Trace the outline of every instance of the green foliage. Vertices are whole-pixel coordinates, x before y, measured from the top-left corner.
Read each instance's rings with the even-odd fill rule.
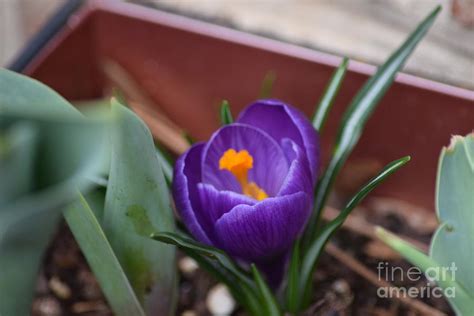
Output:
[[[42,255],[55,231],[63,207],[75,198],[77,190],[88,190],[91,186],[87,178],[96,175],[104,159],[103,145],[104,141],[104,125],[86,120],[69,104],[50,89],[36,81],[6,70],[0,70],[0,132],[4,143],[0,159],[0,266],[2,270],[0,274],[0,315],[28,315]]]
[[[385,93],[394,80],[397,72],[399,71],[433,23],[441,8],[439,5],[435,10],[424,19],[407,39],[389,58],[364,85],[354,98],[345,113],[341,122],[332,156],[326,169],[318,183],[316,191],[314,212],[309,222],[308,227],[305,233],[305,246],[310,241],[314,239],[316,235],[320,217],[336,177],[358,141],[361,135],[366,122],[374,110],[379,101]]]
[[[399,169],[409,161],[411,157],[404,157],[392,162],[383,168],[381,172],[377,176],[373,178],[362,188],[354,196],[336,218],[325,225],[314,240],[309,244],[308,249],[303,256],[299,278],[299,289],[297,298],[303,300],[302,302],[297,301],[297,306],[300,304],[307,305],[311,293],[312,275],[320,255],[330,237],[341,227],[347,217],[356,206],[374,189],[389,176]]]
[[[340,65],[336,70],[333,75],[327,87],[326,88],[314,114],[312,120],[313,127],[320,133],[322,132],[325,122],[339,90],[340,88],[346,73],[349,61],[349,59],[345,57],[342,61]]]
[[[474,277],[472,273],[472,266],[474,259],[474,196],[474,133],[464,137],[454,136],[451,145],[447,148],[443,148],[440,158],[437,179],[437,192],[436,196],[437,214],[441,224],[432,238],[429,257],[413,246],[394,235],[387,232],[380,227],[377,231],[378,237],[401,254],[409,261],[426,271],[433,268],[444,269],[451,267],[453,263],[457,269],[454,274],[441,275],[436,281],[441,288],[455,287],[455,297],[447,297],[453,308],[460,315],[470,315],[474,309]]]
[[[121,105],[116,101],[112,99],[112,113],[116,119],[116,123],[112,136],[112,150],[110,170],[104,212],[103,222],[104,230],[117,257],[127,275],[134,290],[139,300],[143,305],[147,313],[163,315],[172,315],[174,311],[174,302],[176,287],[176,273],[175,248],[167,245],[159,245],[137,232],[137,216],[141,219],[139,225],[147,225],[147,227],[141,227],[142,231],[151,227],[159,231],[174,231],[175,227],[170,201],[169,194],[163,173],[150,132],[144,123],[132,112]]]
[[[26,77],[4,69],[0,69],[0,115],[11,115],[23,118],[38,119],[42,118],[47,119],[60,119],[77,117],[79,113],[73,106],[53,90],[38,81]]]
[[[288,273],[288,282],[286,291],[286,295],[287,299],[286,306],[287,311],[294,314],[298,311],[300,302],[299,279],[301,262],[300,255],[300,240],[298,239],[293,246]]]
[[[102,287],[102,289],[110,304],[115,314],[121,316],[127,316],[131,315],[144,316],[145,314],[134,292],[132,287],[106,237],[94,213],[85,198],[79,193],[79,199],[64,211],[64,216],[75,238],[83,252],[91,268]],[[97,194],[93,199],[97,201]],[[99,202],[97,207],[102,208]]]
[[[233,118],[230,110],[230,106],[228,101],[227,100],[223,100],[221,104],[220,111],[220,116],[221,124],[223,125],[227,125],[233,123]]]
[[[262,304],[263,313],[260,315],[269,316],[277,316],[281,315],[280,309],[275,297],[265,281],[262,276],[255,264],[251,264],[251,268],[254,280],[257,285],[259,297]]]
[[[65,218],[98,280],[112,308],[117,315],[145,315],[142,303],[148,312],[161,315],[173,314],[176,281],[174,248],[166,245],[161,246],[138,234],[127,216],[139,216],[153,224],[153,229],[174,230],[174,223],[168,193],[158,156],[148,130],[136,116],[116,103],[113,107],[115,116],[110,120],[110,111],[103,101],[100,107],[88,106],[85,117],[58,94],[39,82],[6,70],[0,70],[0,265],[2,269],[0,276],[0,315],[28,315],[42,256],[55,231],[63,209]],[[107,141],[111,125],[114,125],[112,144],[115,156],[110,165],[111,176],[108,180],[110,147]],[[107,238],[101,225],[107,223],[112,239]],[[78,197],[78,192],[87,192],[93,187],[99,187],[85,197]],[[104,190],[107,186],[107,204]],[[121,239],[122,232],[128,239]],[[145,293],[148,286],[151,292]],[[113,240],[115,248],[110,247]]]

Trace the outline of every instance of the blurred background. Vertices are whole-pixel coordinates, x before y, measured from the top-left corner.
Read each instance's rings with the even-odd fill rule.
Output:
[[[133,0],[132,2],[188,16],[233,28],[270,37],[327,52],[348,56],[353,59],[373,64],[380,64],[412,28],[414,22],[419,20],[438,3],[445,7],[433,28],[405,68],[405,72],[474,90],[474,0],[260,0],[256,1],[240,0],[180,0],[176,1],[164,0],[145,1]],[[39,30],[42,25],[66,0],[0,0],[0,66],[7,66],[30,38]]]

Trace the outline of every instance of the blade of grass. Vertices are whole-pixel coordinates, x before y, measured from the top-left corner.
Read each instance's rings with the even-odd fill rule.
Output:
[[[272,292],[258,270],[255,264],[251,264],[251,268],[253,276],[258,288],[261,298],[261,302],[263,305],[264,311],[263,315],[270,316],[277,316],[281,315],[276,299]]]
[[[313,116],[312,120],[312,124],[315,129],[320,133],[321,133],[324,127],[326,119],[330,110],[332,107],[334,100],[337,95],[346,73],[348,65],[349,59],[345,56],[341,63],[334,73],[325,91]]]
[[[297,240],[294,245],[290,263],[289,271],[288,275],[287,296],[287,311],[293,314],[297,313],[299,300],[298,287],[299,279],[298,279],[300,271],[300,240]]]
[[[233,119],[230,109],[229,103],[227,100],[223,100],[221,104],[220,111],[220,116],[221,124],[223,125],[227,125],[233,123],[234,120]]]
[[[109,303],[115,314],[120,316],[137,315],[145,315],[143,310],[128,280],[98,221],[89,205],[83,196],[79,193],[79,199],[64,211],[64,217],[87,260],[103,291]]]
[[[437,6],[418,26],[412,34],[407,39],[390,57],[365,84],[352,101],[341,122],[332,157],[326,170],[318,184],[315,198],[314,211],[308,225],[305,235],[305,241],[309,242],[315,237],[317,228],[321,214],[334,182],[337,175],[358,141],[361,135],[366,122],[374,110],[379,101],[382,97],[395,78],[396,73],[399,71],[415,48],[418,43],[423,37],[433,23],[441,8]]]
[[[213,247],[198,243],[190,238],[186,237],[181,234],[165,232],[151,234],[151,238],[162,242],[175,245],[181,248],[189,248],[198,253],[205,256],[218,261],[225,268],[242,282],[246,282],[249,286],[251,283],[250,279],[238,268],[235,265],[231,259],[221,250]]]
[[[411,159],[407,156],[392,162],[383,168],[381,172],[377,176],[372,179],[361,189],[355,195],[348,203],[341,213],[324,227],[315,239],[310,243],[302,261],[299,283],[299,297],[303,299],[303,306],[307,304],[307,301],[310,295],[312,280],[312,276],[319,257],[325,245],[334,232],[342,225],[344,221],[353,209],[375,188],[390,175],[404,165]]]

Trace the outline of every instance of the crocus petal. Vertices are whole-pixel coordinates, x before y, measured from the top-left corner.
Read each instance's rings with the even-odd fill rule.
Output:
[[[234,256],[250,262],[264,262],[275,258],[283,254],[291,245],[302,229],[310,213],[310,206],[311,200],[305,192],[299,192],[290,195],[268,198],[252,206],[246,205],[240,205],[235,207],[229,212],[223,215],[216,223],[216,235],[221,246],[229,253]]]
[[[311,173],[306,155],[302,148],[293,141],[286,138],[282,140],[282,147],[287,157],[291,162],[289,171],[281,188],[278,194],[278,196],[290,194],[301,191],[306,192],[309,196],[313,196],[313,189]]]
[[[213,245],[204,229],[202,224],[205,224],[208,231],[212,227],[203,215],[200,202],[199,193],[197,189],[197,185],[201,180],[201,158],[204,147],[204,143],[198,143],[193,146],[177,160],[175,164],[172,188],[174,201],[184,223],[188,229],[197,240],[209,245]]]
[[[270,196],[276,195],[280,188],[288,171],[288,163],[284,154],[278,143],[264,132],[254,127],[243,124],[230,124],[221,128],[215,133],[207,144],[203,152],[202,173],[203,182],[211,184],[218,190],[225,190],[237,192],[241,192],[240,185],[232,174],[225,170],[219,170],[219,161],[223,154],[229,149],[235,149],[236,151],[247,150],[253,158],[253,167],[248,173],[249,180],[254,182]]]
[[[219,191],[215,189],[212,185],[208,184],[200,183],[198,186],[198,191],[200,196],[201,204],[206,206],[206,213],[212,223],[215,223],[222,215],[226,213],[239,204],[252,205],[256,204],[256,200],[241,194],[230,191]]]
[[[242,112],[236,122],[251,125],[263,130],[272,137],[279,143],[284,138],[290,138],[298,145],[306,150],[306,154],[310,164],[310,168],[313,178],[313,183],[315,183],[317,175],[319,160],[319,138],[317,133],[307,118],[298,110],[278,100],[259,100],[248,107]]]

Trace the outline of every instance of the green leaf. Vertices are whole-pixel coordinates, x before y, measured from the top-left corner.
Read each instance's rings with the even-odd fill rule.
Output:
[[[474,144],[474,133],[464,137],[454,136],[450,147],[442,150],[438,169],[436,199],[437,214],[441,225],[433,237],[430,249],[430,256],[439,264],[447,266],[455,262],[458,268],[457,275],[458,282],[474,297],[474,276],[472,272],[474,257]]]
[[[451,267],[451,262],[447,265],[443,264],[428,256],[407,242],[398,237],[397,236],[386,231],[380,227],[376,227],[376,235],[385,243],[398,252],[409,261],[413,264],[417,266],[423,271],[433,277],[439,286],[444,289],[456,289],[452,292],[455,294],[447,298],[457,315],[471,315],[474,308],[474,298],[460,282],[464,280],[459,275],[459,269],[453,273],[447,268]],[[472,271],[472,261],[471,264],[467,270],[468,273]],[[438,278],[434,277],[438,275],[443,277]],[[442,225],[439,229],[444,229]]]
[[[30,176],[35,182],[35,190],[21,196],[9,202],[6,206],[2,206],[0,213],[0,264],[2,271],[0,278],[0,314],[13,315],[24,315],[28,314],[39,267],[42,259],[42,255],[54,233],[60,218],[61,209],[74,198],[77,189],[86,191],[92,186],[87,178],[96,174],[100,169],[103,154],[102,150],[104,137],[101,126],[96,126],[83,122],[65,124],[52,122],[43,122],[35,124],[41,132],[41,142],[33,156],[38,157],[35,170]],[[52,135],[67,135],[69,142],[64,142],[60,138]],[[34,176],[50,174],[47,179]],[[88,154],[78,155],[79,151]]]
[[[408,243],[380,228],[376,232],[380,239],[397,251],[409,261],[425,271],[431,268],[448,269],[453,266],[456,270],[451,276],[435,279],[438,285],[446,290],[450,288],[455,288],[455,295],[446,297],[455,311],[460,315],[470,315],[474,309],[474,277],[472,273],[472,263],[474,259],[474,246],[473,242],[474,236],[474,133],[464,137],[454,136],[449,147],[442,150],[439,162],[437,180],[436,202],[437,214],[441,224],[432,238],[429,257],[419,251]]]
[[[316,111],[313,116],[312,120],[312,124],[315,129],[320,133],[322,132],[325,122],[334,102],[334,100],[337,95],[346,73],[348,65],[349,59],[345,56],[340,65],[336,70],[333,75],[320,101]]]
[[[305,235],[305,241],[310,241],[315,237],[317,228],[321,214],[334,182],[337,175],[358,141],[361,135],[366,122],[374,110],[378,102],[395,79],[395,75],[399,71],[415,48],[418,43],[423,37],[433,23],[441,8],[442,7],[438,6],[422,21],[411,35],[407,39],[389,58],[365,84],[352,101],[343,117],[337,137],[332,157],[326,170],[318,183],[317,188],[314,211],[308,225]]]
[[[233,119],[232,114],[230,110],[229,102],[227,100],[223,100],[221,104],[220,110],[220,114],[221,124],[223,125],[227,125],[233,123]]]
[[[300,298],[298,289],[301,260],[300,255],[300,240],[298,239],[295,243],[293,248],[292,255],[290,261],[288,276],[288,283],[286,291],[287,291],[287,311],[293,314],[297,313],[299,306]]]
[[[233,262],[222,250],[199,243],[195,241],[180,234],[165,232],[161,232],[159,233],[153,233],[149,236],[153,239],[166,243],[175,245],[183,249],[190,249],[199,254],[218,261],[221,265],[236,277],[242,282],[247,284],[247,286],[251,284],[250,280]]]
[[[104,211],[103,226],[107,236],[117,257],[130,281],[139,300],[143,304],[146,314],[170,315],[174,314],[174,305],[176,294],[176,269],[175,248],[167,245],[158,245],[148,238],[137,233],[136,218],[140,217],[147,226],[141,227],[140,230],[160,230],[173,231],[175,227],[170,201],[169,194],[161,166],[158,159],[152,137],[146,125],[132,112],[112,99],[112,112],[117,120],[116,128],[112,135],[112,154],[109,178]]]
[[[278,304],[272,292],[258,270],[255,264],[251,264],[251,268],[253,276],[258,288],[261,299],[261,302],[263,306],[263,311],[264,311],[263,315],[270,316],[277,316],[281,315]]]
[[[33,177],[35,157],[38,141],[38,130],[35,125],[27,122],[21,122],[15,124],[7,129],[6,133],[2,134],[4,145],[3,151],[0,155],[0,208],[7,203],[20,197],[34,189],[34,181]]]
[[[318,235],[310,244],[307,251],[305,253],[302,263],[299,281],[299,297],[303,298],[304,304],[305,306],[310,294],[313,273],[319,257],[327,242],[334,233],[343,223],[352,210],[375,188],[390,175],[407,163],[410,159],[410,157],[405,157],[392,162],[386,166],[382,170],[379,174],[368,182],[348,203],[338,216],[321,229],[321,231]]]
[[[71,104],[54,91],[38,81],[16,73],[5,69],[0,69],[0,115],[8,114],[28,118],[63,119],[69,117],[77,117],[79,113]]]
[[[16,142],[15,137],[9,139],[8,152],[2,155],[2,159],[12,154],[16,162],[10,161],[9,166],[1,170],[0,179],[8,179],[18,185],[3,201],[0,210],[0,266],[2,270],[0,274],[0,315],[26,315],[30,313],[30,306],[43,253],[55,231],[63,207],[73,200],[78,190],[88,190],[91,186],[87,178],[97,176],[104,159],[104,138],[106,126],[103,122],[93,122],[86,120],[66,101],[49,88],[32,79],[6,70],[0,70],[0,123],[1,127],[22,128]],[[19,172],[17,163],[25,163],[24,168]],[[19,178],[13,181],[11,172]]]
[[[170,244],[175,245],[181,249],[187,254],[199,262],[199,264],[209,271],[220,280],[226,284],[236,299],[254,315],[260,315],[261,309],[260,303],[255,296],[256,286],[248,276],[237,267],[234,263],[222,250],[198,243],[183,233],[177,233],[161,232],[159,233],[153,233],[149,236],[155,240]],[[212,261],[218,262],[219,266],[216,266]]]
[[[94,213],[83,196],[79,193],[79,199],[64,211],[64,216],[73,234],[97,279],[112,309],[116,315],[123,316],[135,315],[140,316],[145,314],[125,274],[100,225]]]
[[[272,94],[274,83],[276,79],[276,73],[273,71],[269,71],[265,76],[262,82],[262,84],[260,90],[259,98],[261,99],[270,98]]]

